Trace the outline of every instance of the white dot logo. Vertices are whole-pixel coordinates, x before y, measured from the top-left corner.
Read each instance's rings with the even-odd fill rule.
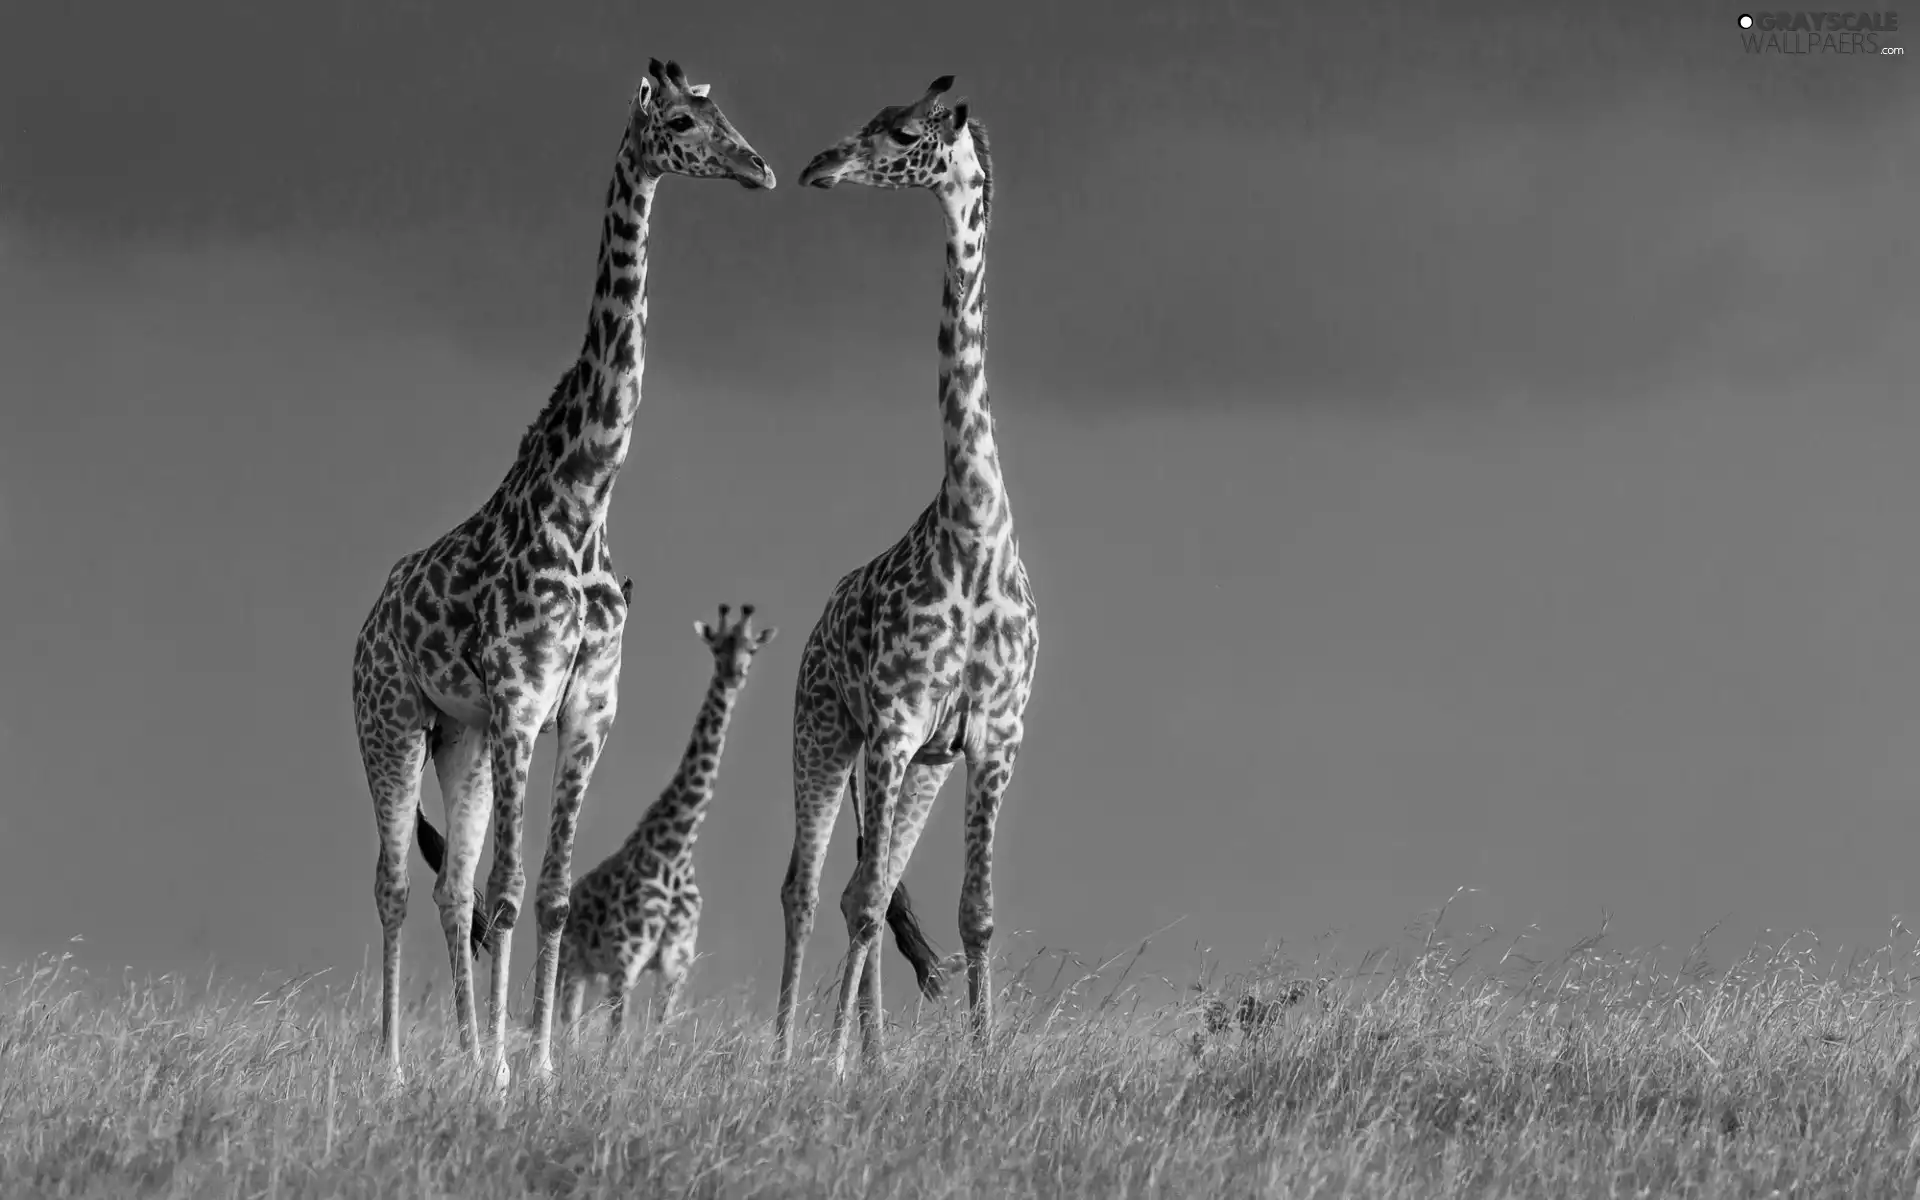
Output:
[[[1748,14],[1741,14],[1738,18],[1738,24],[1741,29],[1750,29],[1754,24],[1754,18]]]

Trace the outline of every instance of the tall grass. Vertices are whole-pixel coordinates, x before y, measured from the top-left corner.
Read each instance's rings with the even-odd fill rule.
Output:
[[[1907,995],[1916,955],[1910,934],[1874,955],[1833,964],[1808,941],[1755,949],[1721,972],[1695,953],[1668,967],[1660,955],[1610,952],[1592,938],[1552,963],[1427,931],[1401,950],[1348,965],[1309,963],[1328,983],[1285,1011],[1236,1002],[1280,993],[1281,962],[1151,1009],[1114,971],[1079,971],[1058,955],[1000,964],[1001,1016],[990,1052],[971,1053],[958,1004],[897,1015],[885,1070],[835,1083],[814,1064],[772,1073],[766,1024],[735,995],[704,1003],[664,1030],[637,1029],[608,1049],[600,1013],[544,1091],[521,1078],[501,1097],[448,1054],[444,996],[416,1003],[406,1025],[407,1080],[391,1087],[373,1061],[377,987],[307,977],[248,992],[171,978],[107,985],[86,980],[66,958],[45,958],[11,972],[0,1013],[0,1188],[6,1195],[357,1196],[1505,1196],[1914,1196],[1916,1184],[1916,1026]],[[1206,1002],[1250,1018],[1209,1033]]]

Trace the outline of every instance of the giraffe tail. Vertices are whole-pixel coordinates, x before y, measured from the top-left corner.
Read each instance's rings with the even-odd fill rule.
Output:
[[[443,836],[426,818],[423,812],[416,809],[415,841],[424,859],[436,876],[441,872],[445,858],[445,842]],[[476,886],[474,893],[473,917],[470,936],[473,956],[477,959],[490,946],[490,922],[482,894]],[[429,764],[433,761],[433,752],[439,740],[439,732],[436,728],[428,733],[429,752],[426,759]]]
[[[885,918],[899,951],[913,969],[920,992],[928,1000],[938,1000],[943,993],[944,979],[940,956],[925,934],[913,909],[911,899],[902,880],[890,896]],[[862,772],[857,769],[851,773],[857,857],[865,857],[862,813]]]
[[[926,937],[913,910],[905,885],[901,882],[890,898],[885,919],[893,934],[896,945],[913,969],[919,989],[927,1000],[936,1000],[941,996],[944,985],[943,972],[937,952]]]

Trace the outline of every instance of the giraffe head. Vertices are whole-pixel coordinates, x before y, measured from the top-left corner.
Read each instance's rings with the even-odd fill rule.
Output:
[[[741,606],[739,620],[729,621],[730,605],[720,604],[717,626],[696,620],[694,628],[715,656],[716,674],[735,684],[743,682],[751,666],[752,659],[778,632],[772,627],[756,632],[750,626],[755,607],[750,604]]]
[[[776,175],[708,96],[709,84],[689,84],[678,62],[653,60],[630,102],[628,143],[635,167],[652,176],[675,174],[696,178],[730,179],[749,189],[773,189]]]
[[[959,101],[950,108],[938,102],[938,97],[953,87],[954,77],[948,74],[933,81],[922,96],[911,104],[885,107],[853,133],[815,156],[800,174],[799,185],[826,188],[845,182],[890,189],[920,188],[943,192],[962,182],[972,182],[975,172],[966,160],[984,158],[984,147],[975,144],[984,134],[977,122],[969,123],[967,102]]]

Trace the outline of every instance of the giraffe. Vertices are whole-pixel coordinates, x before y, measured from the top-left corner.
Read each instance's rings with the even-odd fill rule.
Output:
[[[694,955],[702,898],[694,879],[693,848],[708,806],[733,710],[755,654],[774,638],[778,629],[751,630],[752,605],[741,606],[739,621],[729,624],[729,606],[721,605],[717,626],[695,621],[695,628],[715,656],[714,672],[677,773],[620,848],[574,884],[559,957],[557,1017],[577,1026],[589,981],[595,977],[608,982],[613,1030],[621,1028],[626,998],[642,969],[656,969],[663,979],[657,1006],[661,1022],[670,1017]],[[437,872],[442,862],[441,836],[422,816],[416,831],[424,857]]]
[[[629,993],[644,969],[659,971],[656,1007],[658,1021],[670,1019],[694,957],[703,897],[695,882],[693,850],[709,804],[733,711],[756,654],[775,637],[777,629],[752,630],[753,605],[742,605],[738,621],[729,621],[727,605],[720,605],[717,625],[695,622],[695,629],[715,657],[713,673],[676,774],[643,816],[623,846],[576,882],[559,957],[560,1018],[578,1029],[588,983],[597,978],[607,982],[611,1031],[618,1036]]]
[[[396,562],[359,633],[353,656],[353,695],[358,742],[374,805],[379,844],[374,892],[383,932],[381,1050],[390,1072],[399,1073],[398,989],[401,929],[409,894],[407,840],[415,832],[428,729],[443,731],[433,760],[447,808],[446,858],[434,891],[450,956],[461,1052],[483,1066],[470,954],[473,883],[490,803],[495,847],[486,900],[492,942],[491,1035],[496,1081],[508,1082],[505,1029],[510,942],[526,882],[521,847],[524,804],[535,741],[550,726],[558,739],[550,832],[534,898],[538,933],[533,1056],[536,1075],[551,1073],[551,1022],[560,935],[568,909],[572,844],[583,798],[616,714],[621,642],[627,609],[608,552],[606,525],[612,490],[628,452],[644,366],[650,216],[657,184],[665,174],[732,180],[750,189],[772,189],[775,176],[699,85],[690,84],[678,63],[653,60],[632,96],[609,184],[586,334],[580,353],[524,436],[504,480],[473,515],[426,547]]]
[[[794,714],[795,843],[781,892],[786,936],[775,1047],[776,1063],[788,1062],[804,946],[811,933],[828,839],[857,756],[864,750],[864,788],[856,788],[857,866],[840,902],[850,938],[834,1019],[831,1058],[836,1074],[843,1070],[856,988],[866,1057],[876,1066],[883,1061],[878,930],[882,901],[897,887],[938,791],[959,759],[966,759],[965,856],[959,915],[975,1044],[983,1043],[992,1024],[987,955],[993,929],[992,852],[995,823],[1024,735],[1024,714],[1033,684],[1038,647],[1035,603],[1019,550],[998,457],[985,373],[986,304],[984,248],[989,222],[993,175],[986,131],[962,102],[946,107],[936,101],[954,82],[944,75],[911,105],[884,107],[858,130],[815,157],[799,176],[802,185],[830,188],[841,182],[932,191],[944,213],[947,250],[938,341],[944,472],[940,490],[899,541],[837,583],[802,651]]]

